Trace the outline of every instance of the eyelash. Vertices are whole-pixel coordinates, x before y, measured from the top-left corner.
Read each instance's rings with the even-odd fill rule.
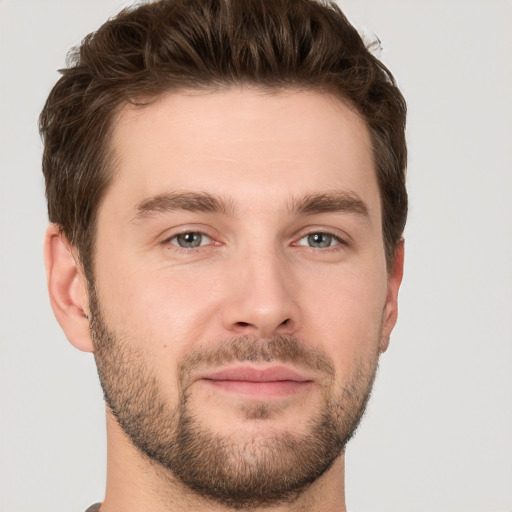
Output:
[[[211,244],[213,241],[212,237],[205,233],[201,231],[197,230],[189,230],[174,234],[170,237],[167,238],[161,242],[161,245],[166,246],[172,245],[177,250],[189,252]],[[195,247],[191,247],[189,248],[180,246],[179,243],[173,243],[173,240],[177,239],[181,236],[185,236],[188,235],[198,235],[203,238],[205,237],[211,241],[207,244],[202,244]],[[221,245],[216,243],[215,245]]]
[[[338,250],[349,245],[346,240],[331,232],[324,230],[318,230],[309,232],[300,237],[297,241],[291,244],[292,246],[299,247],[305,247],[311,249],[319,249],[324,252]],[[161,242],[161,245],[166,246],[172,245],[173,249],[186,252],[190,252],[205,246],[216,245],[222,245],[219,243],[214,241],[211,236],[201,231],[188,230],[172,235]],[[206,237],[209,241],[209,243],[204,244],[200,240],[200,245],[193,247],[184,247],[177,243],[173,243],[174,240],[181,236],[185,236],[187,235],[199,235],[201,238]],[[330,241],[336,241],[335,245],[330,245],[326,247],[313,247],[307,244],[300,244],[301,241],[315,235],[322,235],[330,238]]]
[[[339,250],[343,246],[348,246],[348,243],[342,238],[340,236],[328,231],[322,230],[312,231],[302,236],[298,241],[293,244],[294,246],[305,247],[312,249],[320,249],[324,251],[331,250]],[[300,244],[301,241],[316,235],[322,235],[328,237],[337,243],[334,245],[330,245],[326,247],[316,247],[316,248],[306,244]],[[310,240],[307,241],[310,242]]]

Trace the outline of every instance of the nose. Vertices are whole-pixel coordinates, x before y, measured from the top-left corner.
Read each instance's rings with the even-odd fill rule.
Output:
[[[300,328],[302,316],[298,300],[299,289],[290,264],[284,256],[277,254],[274,250],[254,255],[244,255],[231,267],[228,299],[224,305],[222,315],[223,328],[237,335],[245,335],[261,338],[269,338],[275,335],[290,335],[297,332]]]

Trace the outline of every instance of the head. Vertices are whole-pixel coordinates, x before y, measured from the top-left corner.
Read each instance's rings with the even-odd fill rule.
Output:
[[[336,5],[314,1],[214,0],[175,0],[149,3],[122,12],[84,40],[48,98],[39,122],[45,143],[43,162],[50,220],[55,225],[47,241],[47,261],[53,307],[70,340],[80,348],[94,352],[109,412],[138,450],[194,492],[234,506],[291,499],[331,469],[358,424],[370,392],[380,353],[385,349],[396,318],[396,300],[402,272],[403,248],[401,238],[407,214],[405,183],[405,103],[389,71],[369,51]]]

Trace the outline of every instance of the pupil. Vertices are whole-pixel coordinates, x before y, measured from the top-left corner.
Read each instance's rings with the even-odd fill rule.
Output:
[[[330,246],[332,237],[330,235],[323,233],[314,233],[316,234],[309,235],[308,238],[308,242],[310,246],[317,247],[322,247],[320,248],[328,247]]]

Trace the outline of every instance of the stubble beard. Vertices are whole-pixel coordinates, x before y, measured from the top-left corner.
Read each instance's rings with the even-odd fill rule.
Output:
[[[270,339],[256,340],[243,337],[212,343],[213,348],[193,353],[178,365],[179,402],[174,408],[169,404],[155,374],[139,347],[144,344],[128,343],[109,329],[102,317],[96,294],[90,290],[90,329],[94,343],[97,368],[106,403],[127,437],[138,450],[158,466],[159,472],[171,482],[179,482],[198,497],[235,509],[248,509],[294,501],[315,481],[326,472],[340,455],[359,424],[369,397],[377,368],[378,354],[363,359],[347,382],[334,388],[334,365],[324,353],[310,349],[292,336],[278,336]],[[262,420],[262,425],[257,434],[247,435],[241,430],[237,441],[234,436],[212,431],[207,422],[197,416],[191,406],[191,391],[188,380],[191,369],[199,366],[243,361],[262,362],[297,363],[323,373],[330,384],[324,388],[321,405],[309,420],[303,434],[289,431],[270,432],[265,429],[265,419],[271,417],[274,411],[271,405],[264,402],[249,405],[244,411],[246,420]]]

